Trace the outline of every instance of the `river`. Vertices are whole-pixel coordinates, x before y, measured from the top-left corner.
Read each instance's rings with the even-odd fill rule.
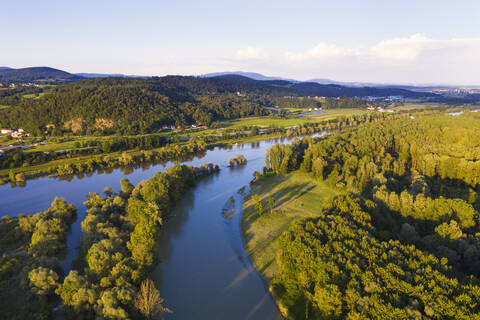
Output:
[[[270,140],[235,146],[230,149],[217,147],[209,151],[201,158],[196,158],[183,164],[196,165],[211,162],[220,166],[222,170],[212,176],[203,179],[194,187],[183,195],[182,200],[174,210],[162,229],[159,250],[161,262],[156,269],[153,276],[167,307],[174,312],[166,315],[166,319],[282,319],[261,277],[254,268],[244,248],[240,225],[243,197],[238,191],[244,186],[248,189],[248,182],[252,180],[254,171],[262,171],[265,152],[271,145],[285,140]],[[83,204],[89,192],[101,193],[106,186],[111,186],[116,192],[120,190],[120,179],[126,177],[134,184],[151,177],[158,171],[162,171],[173,163],[165,163],[131,169],[115,169],[108,173],[95,173],[81,177],[74,177],[69,181],[46,177],[29,181],[22,187],[0,186],[0,216],[6,215],[31,214],[47,209],[55,196],[62,197],[78,208],[78,217],[67,240],[68,253],[62,265],[66,270],[70,269],[71,263],[76,255],[81,233],[81,222],[85,215],[86,208]],[[242,167],[228,168],[228,159],[239,154],[244,155],[248,162]]]

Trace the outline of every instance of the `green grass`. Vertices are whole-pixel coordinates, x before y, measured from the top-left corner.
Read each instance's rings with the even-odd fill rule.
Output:
[[[11,141],[8,137],[4,136],[0,136],[0,145],[4,145],[4,144],[6,145],[10,143],[11,143]]]
[[[41,97],[47,93],[45,92],[42,92],[38,93],[38,97],[37,94],[27,94],[23,95],[23,98],[28,99],[37,99]]]
[[[340,116],[344,116],[361,115],[367,113],[368,111],[364,109],[354,108],[347,108],[345,109],[332,109],[322,110],[326,112],[324,113],[318,114],[310,116],[310,120],[311,119],[318,121],[329,120],[336,118]]]
[[[270,127],[274,126],[281,127],[294,126],[309,122],[312,122],[306,118],[290,119],[286,119],[263,117],[249,117],[245,118],[228,121],[221,124],[223,128],[230,128],[234,129],[239,128],[245,126]]]
[[[280,108],[286,110],[287,110],[291,112],[303,112],[309,109],[307,108],[300,108],[290,107],[286,107],[284,108]]]
[[[108,137],[84,136],[82,137],[74,137],[73,140],[69,141],[61,142],[50,141],[42,145],[35,146],[35,147],[27,150],[26,152],[49,152],[62,150],[66,150],[75,149],[75,145],[74,147],[75,142],[79,142],[82,143],[86,141],[94,140],[98,139],[99,140],[104,139],[108,139]],[[70,138],[65,138],[68,139]]]
[[[406,103],[406,104],[399,106],[394,107],[391,109],[396,110],[405,110],[424,109],[438,106],[440,104],[432,103],[427,104],[415,103]]]
[[[325,182],[316,180],[304,172],[297,171],[284,176],[264,176],[252,183],[250,195],[257,195],[261,198],[265,213],[260,217],[254,208],[254,203],[249,195],[244,203],[244,213],[242,219],[242,227],[247,251],[251,257],[255,267],[267,281],[271,280],[277,272],[277,267],[275,260],[277,249],[276,241],[295,219],[303,219],[316,216],[323,206],[324,200],[336,195],[341,191],[331,187]],[[272,213],[268,212],[268,198],[275,198],[275,205]]]
[[[5,105],[0,105],[0,110],[3,109],[9,108],[11,106]]]
[[[75,142],[79,142],[81,146],[86,142],[94,140],[100,141],[105,140],[111,140],[116,137],[110,136],[76,136],[72,137],[58,138],[60,139],[64,139],[69,141],[57,142],[58,139],[47,141],[45,144],[39,145],[27,150],[26,152],[50,152],[55,151],[77,149],[75,146]],[[140,137],[146,135],[136,135],[131,137]],[[24,144],[28,144],[27,140]],[[154,134],[157,135],[164,135],[162,134]],[[130,136],[121,136],[124,137],[128,137]]]
[[[307,123],[318,122],[333,119],[339,116],[347,116],[363,114],[368,111],[361,109],[332,109],[330,110],[326,110],[322,113],[301,117],[288,119],[264,117],[250,117],[221,122],[222,127],[235,129],[244,126],[271,127],[271,126],[284,127],[296,126]],[[308,109],[297,109],[302,111],[305,113],[309,113]]]

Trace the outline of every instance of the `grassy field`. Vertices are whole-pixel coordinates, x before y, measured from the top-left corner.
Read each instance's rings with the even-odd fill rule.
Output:
[[[399,106],[394,107],[391,109],[396,110],[407,110],[422,109],[427,108],[436,107],[440,104],[434,103],[425,104],[417,103],[406,103],[406,104]]]
[[[270,281],[277,271],[275,260],[275,255],[277,251],[276,241],[279,237],[289,226],[294,219],[302,219],[315,216],[321,208],[325,199],[336,195],[341,191],[331,187],[325,182],[316,180],[305,173],[299,171],[283,176],[265,176],[252,183],[250,195],[258,195],[261,199],[265,214],[259,216],[255,210],[253,201],[249,195],[244,203],[244,213],[242,219],[242,227],[247,251],[251,257],[255,267],[267,281]],[[273,212],[269,213],[268,201],[272,197],[275,201]]]
[[[8,144],[10,140],[5,136],[0,136],[0,145],[7,144]]]
[[[37,94],[27,94],[23,95],[23,98],[28,99],[37,99],[41,97],[47,93],[45,92],[41,92]]]
[[[275,126],[280,127],[284,127],[295,126],[313,121],[306,117],[302,118],[286,119],[275,118],[263,117],[250,117],[228,121],[221,124],[223,128],[230,128],[234,129],[239,128],[245,126],[255,126],[263,128],[264,127],[271,127]]]
[[[0,111],[1,109],[5,109],[11,106],[6,105],[0,105]]]
[[[70,138],[65,138],[66,141],[62,142],[58,141],[49,141],[45,144],[36,146],[31,149],[29,149],[25,152],[44,152],[48,151],[49,152],[63,150],[75,149],[75,142],[83,143],[83,142],[92,140],[111,139],[111,137],[86,136],[80,137],[74,137],[73,140],[68,141]]]
[[[238,128],[244,126],[248,126],[269,127],[273,126],[282,127],[287,127],[300,125],[305,123],[318,122],[333,119],[340,116],[347,116],[363,114],[368,111],[361,109],[332,109],[330,110],[324,110],[324,113],[322,113],[301,117],[289,119],[274,118],[266,117],[250,117],[238,119],[227,121],[221,123],[222,127],[227,128]],[[306,113],[310,112],[305,109],[302,110]]]
[[[318,114],[310,116],[309,118],[313,120],[319,121],[328,120],[336,118],[340,116],[346,116],[359,115],[364,114],[369,112],[369,111],[365,109],[352,108],[349,108],[345,109],[335,109],[325,110],[324,109],[325,113]]]

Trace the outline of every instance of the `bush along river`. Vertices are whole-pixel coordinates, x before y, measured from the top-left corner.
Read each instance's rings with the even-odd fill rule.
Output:
[[[203,163],[214,163],[221,167],[221,171],[200,181],[195,187],[184,194],[181,201],[162,228],[159,250],[161,260],[152,276],[165,301],[165,305],[174,312],[164,316],[168,319],[282,319],[276,306],[261,277],[254,268],[244,248],[240,225],[244,187],[248,188],[248,182],[252,180],[254,171],[261,171],[264,165],[265,152],[271,146],[278,142],[288,143],[288,139],[276,139],[235,146],[229,149],[218,147],[206,152],[201,158],[197,157],[182,164],[198,166]],[[125,177],[135,185],[172,165],[171,161],[164,164],[146,165],[142,167],[113,169],[107,173],[99,172],[79,177],[73,177],[68,181],[55,178],[41,178],[29,181],[23,187],[0,186],[0,216],[17,216],[21,214],[32,214],[48,209],[54,197],[62,197],[78,209],[78,216],[67,239],[68,252],[61,266],[68,272],[77,254],[81,233],[81,222],[85,216],[86,208],[83,204],[89,192],[101,193],[107,185],[116,191],[120,191],[120,180]],[[233,167],[229,167],[229,158],[234,158],[239,154],[243,155],[248,162]]]

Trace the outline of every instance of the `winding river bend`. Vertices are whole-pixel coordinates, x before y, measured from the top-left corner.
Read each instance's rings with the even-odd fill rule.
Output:
[[[243,246],[240,224],[243,197],[239,190],[253,178],[253,172],[263,169],[265,151],[274,144],[285,140],[276,139],[235,146],[230,149],[216,148],[207,152],[202,158],[196,158],[183,164],[198,165],[211,162],[220,165],[222,169],[219,173],[202,180],[193,188],[186,193],[162,229],[159,252],[162,260],[152,276],[160,290],[166,306],[173,310],[173,314],[167,314],[166,319],[282,319],[262,279],[253,266]],[[134,184],[153,176],[155,172],[163,170],[173,163],[167,163],[138,168],[132,170],[116,169],[108,173],[96,173],[82,178],[76,177],[68,181],[51,178],[44,178],[28,181],[26,186],[13,188],[8,185],[0,186],[0,216],[6,215],[31,214],[48,209],[55,196],[63,197],[78,208],[78,217],[68,238],[68,253],[62,265],[67,271],[76,255],[81,233],[81,222],[85,215],[86,208],[83,204],[89,192],[101,193],[106,186],[110,186],[116,191],[120,190],[120,179],[126,177]],[[227,167],[229,158],[239,154],[244,155],[248,162],[244,166],[233,168]]]

